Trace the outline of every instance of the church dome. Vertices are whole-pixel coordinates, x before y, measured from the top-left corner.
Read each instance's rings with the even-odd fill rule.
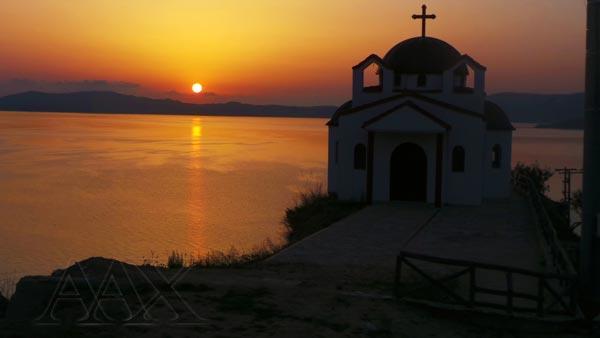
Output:
[[[412,74],[430,74],[441,73],[458,63],[462,55],[459,51],[449,44],[439,39],[428,37],[416,37],[401,42],[396,45],[385,55],[384,60],[388,67],[399,73]]]
[[[485,117],[487,130],[515,130],[508,117],[504,111],[500,106],[493,102],[486,100],[484,108],[484,115]]]

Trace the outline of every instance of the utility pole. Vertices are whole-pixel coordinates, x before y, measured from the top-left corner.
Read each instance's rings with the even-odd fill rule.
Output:
[[[566,205],[567,209],[567,215],[568,225],[572,227],[571,220],[572,198],[573,197],[572,190],[572,176],[576,174],[583,174],[583,169],[580,169],[564,167],[564,168],[554,170],[562,176],[563,189],[562,191],[563,197],[562,202]]]
[[[599,225],[600,203],[600,62],[599,58],[600,38],[600,0],[587,0],[587,28],[586,83],[585,124],[584,139],[584,166],[583,189],[583,223],[581,241],[580,273],[582,308],[587,315],[591,317],[600,312],[600,230]]]

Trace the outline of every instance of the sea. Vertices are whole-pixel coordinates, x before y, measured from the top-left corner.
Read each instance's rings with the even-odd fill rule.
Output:
[[[280,243],[284,239],[282,221],[286,209],[295,205],[299,191],[325,186],[327,161],[327,129],[325,119],[308,118],[241,117],[14,112],[0,112],[0,271],[0,280],[26,275],[45,274],[92,256],[110,257],[133,263],[164,263],[172,250],[196,257],[212,251],[250,250],[267,242]],[[551,169],[582,166],[583,132],[570,130],[537,129],[527,124],[517,124],[513,142],[513,162],[535,163]],[[562,187],[560,177],[556,175],[550,181],[550,196],[560,200]],[[581,186],[581,177],[575,176],[574,190]]]

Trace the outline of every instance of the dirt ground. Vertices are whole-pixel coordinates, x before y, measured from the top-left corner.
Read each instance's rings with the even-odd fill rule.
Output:
[[[60,325],[23,324],[6,320],[1,321],[0,337],[77,337],[81,336],[100,337],[316,337],[471,337],[585,337],[590,336],[581,323],[570,322],[558,323],[513,318],[501,315],[441,310],[396,300],[392,295],[392,276],[387,272],[364,269],[336,269],[302,265],[272,265],[241,269],[215,269],[191,270],[175,284],[174,291],[163,287],[166,302],[160,299],[150,309],[153,321],[142,324],[130,320],[122,323],[79,322],[74,315]],[[78,305],[69,306],[61,314],[77,312]],[[110,312],[119,308],[118,304],[110,308]],[[146,290],[150,296],[155,290]],[[123,284],[123,278],[116,283]]]

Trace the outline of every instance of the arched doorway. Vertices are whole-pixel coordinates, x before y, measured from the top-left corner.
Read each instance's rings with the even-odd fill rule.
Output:
[[[411,143],[405,143],[398,146],[392,153],[390,163],[390,200],[417,201],[426,201],[427,191],[427,158],[424,150],[418,145]]]

